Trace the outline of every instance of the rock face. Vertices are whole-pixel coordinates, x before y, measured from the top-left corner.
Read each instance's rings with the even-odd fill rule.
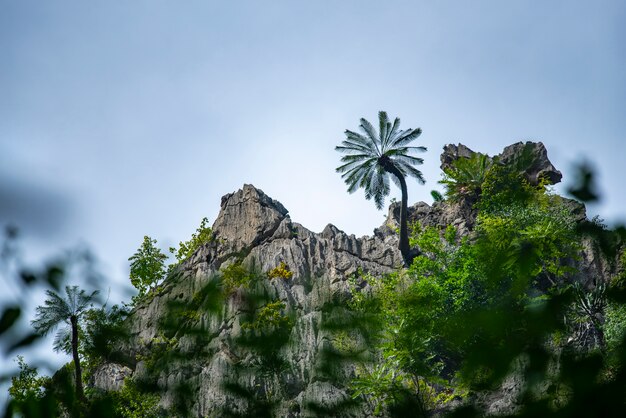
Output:
[[[285,207],[252,185],[244,185],[242,189],[222,197],[220,213],[213,225],[214,239],[181,264],[165,281],[162,290],[151,299],[137,306],[131,318],[131,339],[124,349],[139,359],[133,370],[114,364],[106,364],[95,374],[94,385],[105,390],[118,390],[124,377],[130,375],[140,378],[149,375],[150,361],[146,354],[160,347],[173,347],[182,354],[161,370],[155,378],[165,394],[162,398],[163,407],[172,407],[176,402],[176,389],[184,382],[193,395],[188,407],[194,417],[213,416],[224,408],[244,412],[241,400],[225,389],[224,383],[229,379],[247,387],[256,388],[278,402],[278,416],[300,417],[316,415],[306,408],[310,401],[329,406],[336,401],[350,398],[345,388],[335,386],[318,371],[321,354],[332,338],[322,326],[325,303],[350,291],[348,279],[356,274],[368,273],[379,276],[401,267],[404,262],[398,248],[397,228],[400,208],[398,203],[391,204],[387,221],[370,236],[356,238],[329,224],[321,233],[315,233],[292,221]],[[244,293],[236,291],[223,301],[218,313],[183,312],[173,320],[202,331],[202,343],[184,335],[163,335],[161,324],[172,304],[193,305],[204,287],[216,280],[216,274],[237,263],[263,273],[284,265],[293,275],[288,279],[264,280],[263,289],[270,298],[284,304],[284,311],[292,317],[291,340],[298,342],[280,349],[287,365],[284,371],[270,380],[238,372],[239,368],[253,363],[255,359],[231,342],[243,334],[243,320],[247,307]],[[420,201],[409,208],[409,221],[418,221],[425,226],[455,226],[463,236],[472,232],[476,216],[471,207],[441,202],[430,205]],[[500,161],[511,163],[527,157],[525,176],[535,184],[542,177],[554,183],[560,181],[561,174],[548,160],[545,148],[541,143],[517,143],[506,148],[498,157]],[[582,255],[584,275],[600,276],[606,267],[588,244]],[[446,145],[441,159],[443,169],[459,158],[469,158],[474,152],[463,145]],[[572,202],[572,212],[584,219],[584,208]],[[372,411],[356,410],[341,416],[368,416]],[[354,371],[347,367],[342,373],[350,376]]]
[[[145,353],[172,337],[162,335],[159,324],[172,302],[189,303],[202,287],[214,279],[218,271],[236,262],[261,272],[267,272],[283,263],[293,275],[289,280],[276,279],[264,282],[265,290],[272,298],[285,304],[285,311],[291,314],[295,321],[291,330],[293,340],[300,342],[286,348],[284,355],[291,371],[283,377],[289,382],[287,390],[278,382],[272,387],[263,390],[279,393],[283,399],[278,409],[288,416],[290,410],[304,411],[292,416],[306,416],[306,404],[311,401],[327,404],[334,400],[348,398],[344,388],[335,387],[315,371],[321,352],[330,338],[322,328],[323,306],[337,295],[345,294],[350,289],[346,279],[358,273],[385,274],[403,265],[396,235],[355,238],[328,224],[321,233],[315,233],[291,221],[284,206],[251,185],[245,185],[240,191],[222,197],[220,213],[213,225],[214,240],[185,261],[165,283],[163,290],[147,303],[137,306],[132,318],[131,342],[125,349],[143,359]],[[193,319],[209,337],[206,345],[199,347],[183,336],[171,344],[191,356],[159,374],[158,383],[167,390],[163,402],[164,406],[171,406],[174,401],[174,389],[180,381],[190,384],[195,395],[191,408],[194,416],[210,416],[223,408],[240,409],[239,400],[223,388],[226,376],[234,375],[236,367],[250,360],[230,342],[242,334],[242,315],[247,308],[236,291],[227,301],[219,315],[203,314]],[[115,382],[97,378],[96,387],[109,390],[119,388]],[[140,360],[135,367],[134,376],[141,377],[146,375],[147,360]],[[254,376],[240,376],[238,382],[251,388],[257,384]],[[105,365],[99,376],[111,375],[110,380],[116,380],[113,366]],[[360,411],[353,416],[363,416]]]
[[[522,173],[532,185],[538,185],[541,178],[549,184],[555,184],[561,181],[562,175],[552,164],[548,158],[545,146],[540,142],[519,142],[505,147],[503,152],[491,158],[503,164],[520,166]],[[431,206],[424,202],[419,202],[408,208],[408,223],[419,221],[422,226],[441,226],[453,225],[461,236],[467,235],[473,230],[477,213],[469,202],[460,202],[451,203],[436,202]],[[470,158],[477,153],[462,144],[449,144],[444,146],[440,158],[442,171],[450,168],[455,161],[461,158]],[[374,231],[376,235],[384,238],[395,234],[394,230],[398,228],[400,216],[400,203],[396,202],[390,205],[387,219],[383,225]],[[572,200],[564,199],[579,222],[586,219],[585,209],[583,205]]]
[[[547,151],[543,143],[539,142],[529,142],[519,142],[505,147],[502,153],[494,157],[499,162],[506,165],[517,165],[532,185],[537,185],[542,178],[549,184],[556,184],[561,181],[562,175],[552,164],[547,156]],[[445,146],[440,158],[441,164],[441,169],[445,170],[452,166],[453,162],[461,158],[470,158],[476,153],[462,144],[455,145],[451,144]]]
[[[125,377],[131,376],[133,371],[128,367],[113,363],[104,363],[96,372],[92,377],[93,380],[92,385],[106,391],[118,391],[122,388]]]
[[[444,145],[443,152],[440,157],[441,169],[444,170],[452,166],[453,162],[460,158],[470,158],[476,153],[466,146],[462,144],[455,145],[453,144]]]
[[[520,160],[525,170],[525,175],[530,184],[537,185],[542,178],[550,184],[555,184],[561,182],[562,174],[552,165],[547,156],[547,151],[542,142],[525,142],[527,143],[518,142],[518,143],[507,146],[499,157],[500,161],[504,164],[514,164]]]

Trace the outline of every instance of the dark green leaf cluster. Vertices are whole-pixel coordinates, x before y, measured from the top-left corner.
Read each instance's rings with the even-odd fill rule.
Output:
[[[452,201],[456,201],[467,200],[474,201],[482,194],[482,187],[488,172],[493,164],[493,160],[485,154],[475,153],[469,158],[460,158],[454,161],[451,166],[444,169],[443,178],[438,182],[445,186],[445,197]]]

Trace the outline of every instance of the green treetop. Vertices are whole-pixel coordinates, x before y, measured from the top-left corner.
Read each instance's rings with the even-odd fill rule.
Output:
[[[139,296],[143,296],[149,291],[155,288],[164,277],[166,272],[165,261],[167,258],[156,245],[157,241],[145,235],[144,239],[140,247],[134,255],[129,258],[131,262],[130,273],[130,280],[133,286],[139,290]]]

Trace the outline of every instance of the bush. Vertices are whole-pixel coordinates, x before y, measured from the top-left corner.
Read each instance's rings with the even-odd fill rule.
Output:
[[[231,295],[237,288],[250,288],[251,285],[255,278],[254,274],[243,267],[241,261],[238,261],[229,265],[221,270],[221,281],[223,289],[225,295]]]
[[[272,279],[275,278],[281,278],[287,280],[292,278],[293,274],[294,273],[290,271],[288,266],[283,262],[281,262],[278,266],[273,269],[270,270],[267,274],[268,278]]]

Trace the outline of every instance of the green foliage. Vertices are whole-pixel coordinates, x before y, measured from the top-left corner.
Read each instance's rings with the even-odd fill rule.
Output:
[[[335,148],[339,152],[346,154],[341,160],[344,164],[336,169],[342,176],[348,186],[348,192],[352,193],[361,187],[365,189],[365,195],[368,200],[373,198],[378,209],[382,208],[385,196],[389,194],[389,174],[393,175],[395,179],[400,180],[399,175],[403,180],[407,176],[413,176],[423,185],[424,180],[421,172],[413,166],[423,164],[423,159],[410,155],[417,151],[426,151],[425,147],[412,147],[407,145],[421,135],[421,128],[404,130],[399,129],[400,119],[396,118],[392,124],[389,120],[386,112],[382,111],[379,114],[379,132],[365,119],[361,117],[359,126],[364,134],[345,130],[346,139],[342,141],[342,145]]]
[[[149,291],[153,291],[160,282],[164,279],[166,271],[165,266],[165,261],[167,258],[156,245],[157,241],[148,236],[144,236],[143,242],[135,254],[128,259],[131,263],[130,270],[130,279],[131,283],[139,292],[139,297],[146,295]]]
[[[158,405],[159,400],[159,396],[155,393],[142,390],[138,384],[131,378],[125,378],[121,391],[112,393],[113,404],[116,417],[125,418],[150,418],[166,416]]]
[[[291,279],[294,273],[290,271],[288,265],[283,262],[281,262],[278,266],[270,270],[267,274],[268,278],[272,279],[275,278],[281,278],[287,280]]]
[[[476,153],[469,158],[459,158],[453,162],[451,166],[444,169],[443,179],[438,182],[444,185],[446,190],[445,193],[446,198],[452,201],[460,201],[468,198],[472,202],[476,201],[482,192],[482,186],[493,163],[491,158],[484,154]]]
[[[511,205],[522,206],[540,197],[545,191],[545,187],[541,185],[537,187],[532,187],[521,173],[513,167],[501,164],[493,164],[485,175],[481,187],[481,198],[478,204],[479,210],[483,213],[499,212],[506,211]]]
[[[618,348],[626,336],[626,304],[613,302],[607,304],[605,311],[605,321],[603,325],[604,335],[606,339],[607,351],[614,356],[618,354]]]
[[[84,316],[80,353],[84,360],[85,372],[85,380],[89,380],[90,377],[99,365],[106,361],[110,361],[122,364],[126,364],[131,362],[127,355],[120,351],[118,347],[129,338],[129,332],[125,321],[129,313],[126,308],[115,305],[109,309],[105,307],[87,310]]]
[[[375,339],[375,346],[380,355],[364,366],[355,383],[355,394],[373,403],[381,413],[393,414],[394,409],[408,402],[423,414],[450,401],[459,390],[493,387],[509,373],[514,360],[537,341],[536,350],[545,350],[543,345],[547,338],[565,330],[559,321],[563,314],[555,314],[548,306],[565,306],[557,287],[571,270],[565,261],[576,256],[579,249],[575,223],[560,198],[547,194],[542,187],[531,188],[521,176],[511,174],[509,179],[521,194],[513,193],[494,179],[482,189],[480,209],[475,234],[459,240],[456,229],[450,225],[443,230],[412,224],[411,245],[419,248],[421,254],[414,259],[409,269],[380,278],[366,277],[362,279],[369,284],[368,293],[357,286],[350,307],[363,315],[376,316],[369,323],[381,325]],[[545,365],[531,363],[535,366],[547,373]],[[508,205],[498,204],[509,198]]]
[[[143,361],[149,373],[158,373],[158,371],[163,369],[165,365],[164,362],[170,358],[170,354],[177,349],[179,340],[175,337],[167,337],[163,331],[149,341],[143,341],[144,345],[144,351],[136,356],[136,361]]]
[[[556,284],[555,279],[562,277],[571,270],[563,261],[568,257],[576,258],[580,247],[576,232],[576,225],[569,212],[559,197],[541,194],[539,199],[532,200],[526,204],[519,204],[514,201],[507,206],[492,207],[490,211],[484,210],[478,216],[476,229],[482,238],[479,243],[479,250],[486,258],[487,265],[498,259],[507,258],[507,263],[495,263],[490,265],[504,267],[503,271],[491,273],[511,276],[520,272],[520,268],[528,269],[527,274],[539,280],[548,281],[552,286]]]
[[[13,400],[19,404],[22,404],[31,400],[38,400],[43,398],[44,392],[44,388],[49,378],[39,376],[36,368],[29,366],[21,355],[16,356],[19,369],[19,374],[11,378],[12,385],[9,389],[9,394]]]
[[[176,257],[176,263],[170,265],[170,270],[191,256],[197,249],[213,240],[213,233],[211,227],[208,226],[208,218],[204,217],[201,221],[200,225],[192,235],[190,240],[186,241],[180,241],[178,249],[170,247],[169,251]]]
[[[255,331],[262,332],[269,330],[282,328],[291,326],[292,322],[288,315],[284,313],[286,307],[285,303],[278,301],[273,301],[266,304],[258,309],[252,322],[242,324],[242,328]]]
[[[221,270],[221,281],[223,290],[225,295],[231,295],[236,289],[241,288],[248,289],[255,280],[257,275],[243,266],[240,260],[229,265]]]
[[[376,365],[370,371],[362,367],[357,373],[357,377],[351,382],[352,395],[354,399],[361,397],[367,398],[374,406],[373,410],[375,415],[380,415],[384,410],[384,408],[396,402],[395,396],[401,392],[403,388],[403,376],[401,376],[401,370],[397,361],[389,359],[388,360]]]
[[[431,197],[432,197],[434,202],[440,202],[444,201],[444,197],[443,196],[439,191],[435,190],[431,190]]]

